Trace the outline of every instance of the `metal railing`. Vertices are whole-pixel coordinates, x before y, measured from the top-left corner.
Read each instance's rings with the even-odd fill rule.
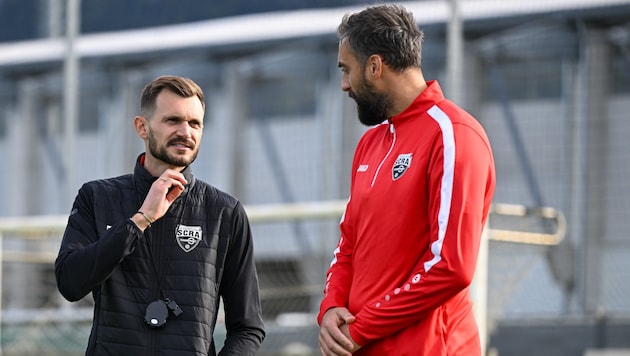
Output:
[[[492,204],[489,221],[481,247],[475,279],[471,289],[472,297],[475,302],[482,342],[487,341],[486,313],[488,240],[537,245],[552,245],[560,243],[566,235],[566,219],[560,210],[547,207],[531,207],[509,204]],[[32,216],[28,217],[16,217],[0,218],[0,326],[4,321],[2,311],[2,266],[4,262],[36,264],[53,264],[57,253],[49,248],[29,249],[4,248],[4,237],[9,234],[21,236],[19,238],[30,241],[30,246],[39,239],[48,239],[48,245],[52,236],[56,243],[59,243],[67,222],[67,216]],[[346,200],[327,201],[284,204],[245,206],[251,224],[275,222],[340,218],[345,208]],[[47,309],[46,314],[48,318],[67,318],[68,310],[51,311]],[[90,312],[78,313],[88,320],[91,316]],[[0,343],[0,356],[2,353],[2,347]],[[27,310],[23,315],[30,315]]]

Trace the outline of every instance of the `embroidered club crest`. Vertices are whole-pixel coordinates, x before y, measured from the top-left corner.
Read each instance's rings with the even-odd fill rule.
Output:
[[[392,168],[392,179],[395,181],[401,177],[406,171],[410,167],[412,159],[412,153],[408,153],[406,154],[400,154],[397,158]]]
[[[178,244],[183,251],[188,252],[192,251],[198,245],[202,238],[202,231],[201,226],[188,226],[179,224],[176,228],[176,239]]]

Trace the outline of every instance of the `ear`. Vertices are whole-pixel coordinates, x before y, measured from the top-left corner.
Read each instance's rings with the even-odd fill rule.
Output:
[[[141,116],[136,116],[134,119],[134,126],[137,133],[144,141],[148,138],[148,127],[149,123],[147,119]]]
[[[384,63],[381,56],[377,54],[373,54],[368,58],[366,67],[369,75],[374,79],[380,78],[382,74],[383,70]]]

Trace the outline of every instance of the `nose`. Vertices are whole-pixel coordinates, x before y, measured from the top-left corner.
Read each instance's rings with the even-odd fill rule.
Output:
[[[183,137],[190,137],[191,135],[191,128],[188,122],[187,121],[183,121],[178,125],[177,130],[177,135]]]
[[[345,92],[348,92],[350,89],[350,84],[348,78],[346,74],[344,74],[343,76],[342,74],[341,85],[341,90]]]

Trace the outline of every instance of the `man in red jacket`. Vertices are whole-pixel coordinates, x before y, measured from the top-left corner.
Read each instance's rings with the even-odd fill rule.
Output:
[[[478,356],[481,352],[478,330],[473,314],[469,291],[475,268],[482,233],[495,188],[495,173],[493,155],[485,131],[475,118],[445,98],[437,81],[425,81],[420,65],[423,34],[418,28],[412,14],[400,6],[391,4],[372,7],[344,18],[338,29],[339,41],[338,64],[342,71],[342,90],[357,102],[359,121],[372,127],[359,141],[353,160],[350,197],[340,226],[341,236],[326,278],[325,293],[318,316],[320,349],[323,355],[455,355]]]

